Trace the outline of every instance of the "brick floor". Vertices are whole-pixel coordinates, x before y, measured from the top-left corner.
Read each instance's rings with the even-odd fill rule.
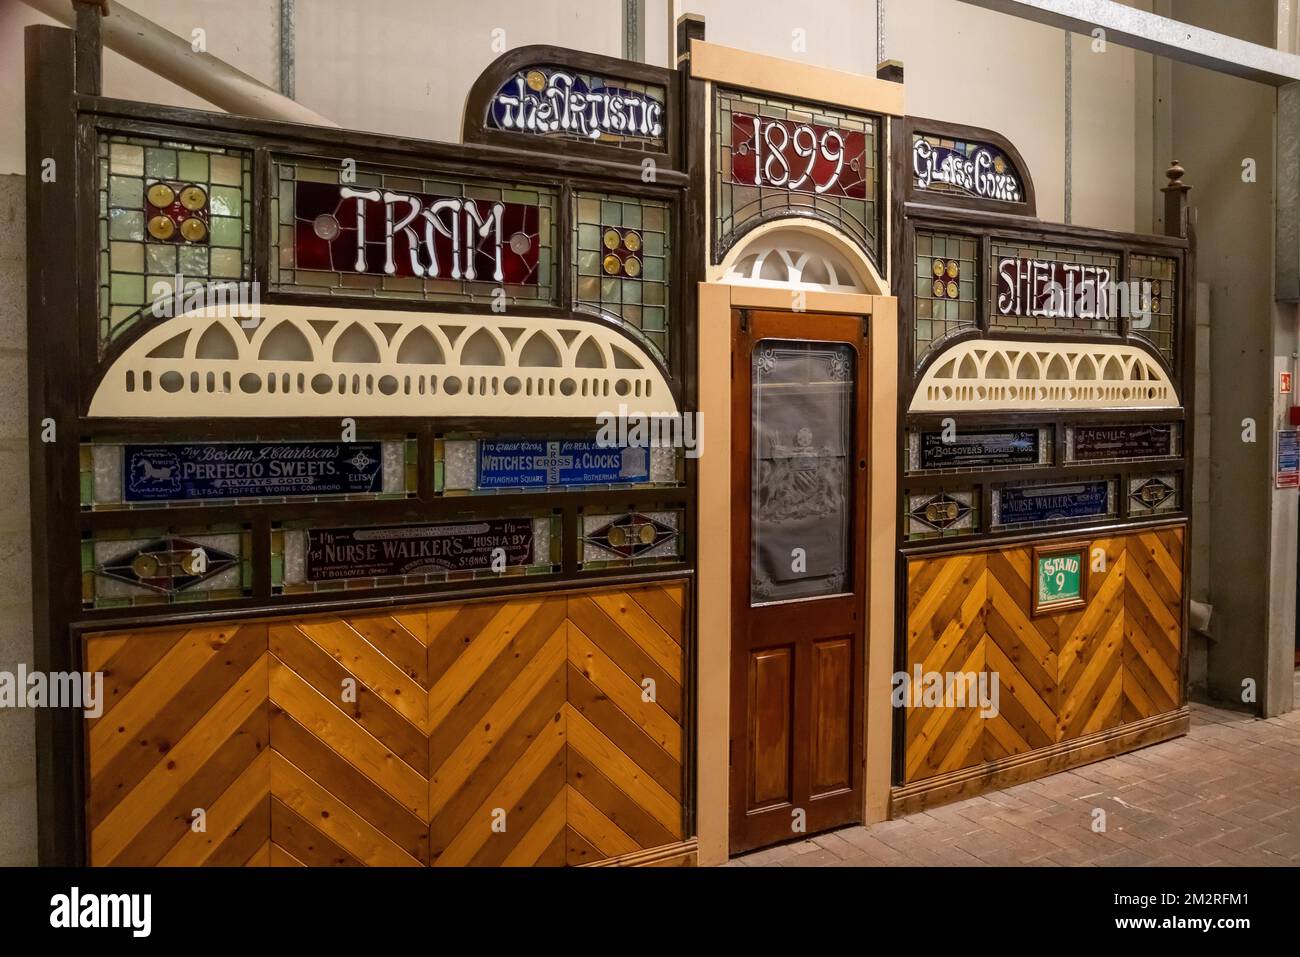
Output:
[[[868,827],[851,827],[738,857],[726,866],[983,866],[1300,865],[1300,710],[1266,721],[1193,703],[1191,732],[1185,737],[1085,767]],[[1097,809],[1104,812],[1104,830],[1094,830]]]

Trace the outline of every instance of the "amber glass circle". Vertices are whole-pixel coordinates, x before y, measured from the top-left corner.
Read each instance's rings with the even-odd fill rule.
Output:
[[[607,535],[607,539],[610,545],[617,547],[623,547],[627,542],[626,531],[621,527],[616,526],[610,529]]]
[[[649,545],[654,542],[656,535],[654,526],[647,524],[641,526],[638,532],[638,537],[641,543]]]
[[[182,222],[180,228],[182,236],[188,241],[193,242],[200,241],[206,237],[207,233],[207,228],[203,221],[197,217],[190,217]]]
[[[934,296],[938,298],[943,298],[945,294],[945,287],[942,279],[935,279],[932,287]]]
[[[157,557],[151,554],[142,554],[135,557],[131,563],[132,571],[140,578],[151,578],[158,575],[160,568],[160,563]]]
[[[932,272],[935,277],[939,277],[943,276],[945,269],[945,262],[941,259],[934,259],[932,265]]]
[[[622,238],[617,230],[611,229],[607,229],[603,234],[602,241],[606,249],[613,250],[619,248]]]
[[[204,190],[197,186],[191,185],[181,190],[180,195],[180,199],[183,206],[190,211],[194,211],[203,208],[207,201],[207,195]]]
[[[641,264],[640,260],[634,257],[630,257],[623,264],[625,272],[628,276],[635,277],[639,276],[641,269]]]
[[[956,282],[948,281],[946,288],[947,296],[954,299],[958,297],[958,286]]]
[[[641,246],[641,238],[637,232],[633,231],[628,231],[624,237],[624,244],[627,249],[632,252],[636,252],[640,250]]]
[[[959,274],[959,264],[956,260],[952,260],[947,262],[946,272],[949,279],[956,279]]]
[[[604,271],[611,276],[620,273],[621,263],[617,256],[611,254],[604,257],[603,264]]]
[[[159,182],[154,184],[149,187],[147,194],[148,201],[155,207],[163,208],[172,204],[176,198],[174,190],[168,184]]]
[[[170,217],[163,215],[157,215],[150,219],[148,225],[148,230],[151,236],[160,240],[166,240],[171,238],[175,231],[175,225]]]

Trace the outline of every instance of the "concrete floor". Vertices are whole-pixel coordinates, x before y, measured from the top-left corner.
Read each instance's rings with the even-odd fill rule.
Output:
[[[990,865],[1093,866],[1300,865],[1300,710],[1267,721],[1194,703],[1191,730],[1186,737],[1014,787],[868,827],[851,827],[742,856],[726,866],[967,866]],[[1105,831],[1094,831],[1094,820],[1104,820]]]

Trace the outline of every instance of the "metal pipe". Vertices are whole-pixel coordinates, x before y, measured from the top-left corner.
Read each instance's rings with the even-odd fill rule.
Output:
[[[115,1],[102,21],[102,37],[104,46],[135,62],[221,109],[237,115],[330,127],[338,125],[276,91],[211,54],[195,51],[190,43]],[[72,0],[23,0],[27,5],[65,25],[75,26],[76,15]]]

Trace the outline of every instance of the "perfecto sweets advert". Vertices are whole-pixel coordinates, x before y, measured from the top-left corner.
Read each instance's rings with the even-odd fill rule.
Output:
[[[444,523],[416,526],[320,529],[307,531],[306,578],[311,581],[407,576],[437,571],[471,571],[491,568],[494,551],[503,550],[506,567],[529,565],[533,558],[533,521],[527,517],[464,523]]]
[[[382,455],[380,442],[325,442],[269,443],[249,442],[163,445],[126,445],[123,457],[125,501],[151,501],[364,493],[382,490]]]

